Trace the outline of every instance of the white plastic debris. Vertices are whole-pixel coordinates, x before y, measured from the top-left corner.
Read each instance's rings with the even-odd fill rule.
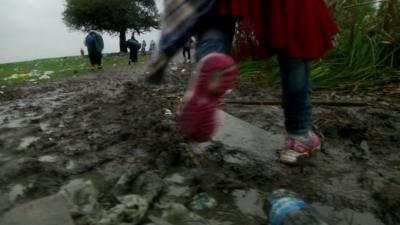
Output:
[[[31,75],[31,73],[23,73],[19,74],[13,74],[10,76],[3,79],[6,80],[16,79],[30,77]]]
[[[164,109],[164,115],[169,116],[173,115],[172,114],[172,111],[168,109]]]
[[[49,75],[54,74],[54,71],[46,71],[42,74],[44,75],[51,76]]]
[[[38,161],[46,163],[53,163],[57,162],[57,157],[53,156],[42,156],[38,158]]]
[[[128,195],[126,196],[118,197],[118,199],[121,203],[112,208],[105,213],[103,217],[97,224],[102,225],[109,225],[120,224],[124,220],[130,221],[130,224],[135,225],[139,223],[143,219],[147,212],[149,205],[146,199],[140,196],[136,195]]]
[[[37,70],[33,70],[30,72],[30,76],[36,76],[34,77],[39,76],[41,75],[39,71]]]
[[[24,186],[20,184],[18,184],[14,185],[11,189],[8,198],[9,196],[9,201],[11,202],[15,202],[18,198],[24,196],[25,191],[26,187],[24,187]]]
[[[50,79],[50,76],[46,75],[42,75],[44,76],[40,76],[39,79],[42,80],[46,79]]]
[[[101,207],[97,200],[99,196],[99,192],[98,191],[90,180],[77,179],[71,181],[67,184],[62,187],[59,193],[60,194],[65,197],[68,203],[68,207],[72,215],[91,215],[96,214],[101,211]]]

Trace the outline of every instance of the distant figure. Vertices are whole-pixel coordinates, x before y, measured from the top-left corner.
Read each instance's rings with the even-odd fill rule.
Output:
[[[141,47],[141,51],[142,55],[145,55],[146,54],[146,50],[147,44],[145,40],[143,40],[142,43]]]
[[[154,40],[152,40],[150,44],[149,51],[150,54],[154,54],[152,53],[155,52],[156,48],[156,44]]]
[[[194,38],[192,36],[186,43],[183,47],[183,51],[184,63],[191,63],[191,49],[193,46],[195,42]]]
[[[84,43],[88,50],[89,59],[92,66],[93,67],[97,66],[98,69],[102,69],[102,52],[104,48],[104,43],[101,34],[95,31],[90,31],[88,35],[86,36],[85,41]]]
[[[135,38],[134,32],[133,34],[132,32],[132,37],[127,42],[127,46],[129,49],[130,53],[129,58],[129,63],[127,64],[131,65],[132,62],[135,63],[138,61],[138,52],[142,47],[142,46]]]
[[[81,47],[80,52],[81,56],[84,57],[85,55],[85,53],[83,49]]]

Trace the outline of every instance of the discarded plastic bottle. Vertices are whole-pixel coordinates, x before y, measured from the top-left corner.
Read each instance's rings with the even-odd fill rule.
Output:
[[[273,192],[269,197],[264,206],[265,211],[269,217],[270,225],[329,225],[323,217],[311,206],[298,198],[296,194],[287,190],[281,189]]]

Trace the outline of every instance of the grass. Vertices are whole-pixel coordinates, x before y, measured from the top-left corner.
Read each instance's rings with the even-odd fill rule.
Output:
[[[400,81],[400,70],[391,67],[379,66],[373,64],[369,65],[364,64],[360,65],[356,64],[350,67],[342,64],[340,59],[335,59],[327,58],[327,59],[316,61],[312,63],[311,74],[311,79],[314,89],[320,89],[340,87],[356,87],[363,88],[374,87],[378,88],[387,84]],[[272,59],[261,61],[255,61],[247,60],[240,63],[240,73],[239,82],[252,83],[261,86],[278,86],[280,81],[278,61],[273,57]]]
[[[93,72],[90,65],[89,60],[87,56],[83,57],[74,56],[76,57],[50,58],[23,62],[0,64],[0,86],[6,85],[6,86],[23,84],[44,82],[85,75]],[[128,61],[128,56],[116,54],[108,54],[103,56],[103,65],[104,69],[126,66]],[[138,61],[144,61],[143,57]]]

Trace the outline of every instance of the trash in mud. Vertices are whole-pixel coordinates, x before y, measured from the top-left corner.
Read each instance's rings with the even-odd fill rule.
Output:
[[[38,77],[38,78],[42,80],[45,79],[50,79],[50,75],[56,73],[53,71],[45,71],[42,73],[37,70],[32,70],[31,72],[27,73],[23,73],[13,74],[8,77],[4,78],[3,79],[3,80],[7,81],[9,80],[22,79],[33,78],[28,80],[30,81],[34,81],[34,79]]]
[[[100,225],[108,225],[119,224],[122,222],[129,222],[129,224],[135,225],[139,223],[144,217],[147,212],[149,205],[146,199],[140,196],[136,195],[126,195],[128,196],[119,197],[118,199],[121,203],[112,208],[105,213],[103,217],[98,223]]]
[[[210,196],[206,193],[202,193],[195,195],[192,200],[191,205],[192,208],[198,210],[209,209],[214,208],[216,207],[218,203],[217,202],[214,198]]]
[[[46,71],[42,74],[45,76],[49,76],[55,73],[54,71]]]
[[[6,80],[20,79],[24,79],[31,76],[31,73],[22,73],[20,74],[13,74],[10,76],[3,79],[3,80],[8,81]]]
[[[18,147],[17,146],[17,150],[23,150],[30,146],[30,145],[41,138],[37,137],[25,137],[23,138],[22,138],[20,143]]]
[[[171,116],[173,114],[171,110],[167,109],[164,109],[164,115],[169,116]]]
[[[54,163],[58,161],[56,160],[58,160],[56,156],[42,156],[38,158],[38,161],[45,163]]]
[[[23,197],[25,192],[26,187],[20,184],[15,184],[17,185],[14,185],[11,189],[9,193],[9,202],[13,203],[14,202],[20,197]]]
[[[46,75],[42,75],[44,76],[40,76],[39,79],[42,80],[46,79],[50,79],[50,76]]]
[[[30,73],[31,78],[32,77],[39,76],[41,75],[39,71],[37,70],[32,70]]]
[[[272,192],[268,198],[265,205],[265,213],[269,215],[269,222],[273,225],[296,225],[300,224],[309,225],[328,225],[327,220],[318,212],[311,206],[303,201],[293,192],[284,189],[280,189]]]
[[[98,214],[101,208],[98,202],[99,193],[90,180],[77,179],[69,182],[69,183],[62,187],[59,193],[67,199],[68,205],[69,210],[72,215],[94,215]]]

